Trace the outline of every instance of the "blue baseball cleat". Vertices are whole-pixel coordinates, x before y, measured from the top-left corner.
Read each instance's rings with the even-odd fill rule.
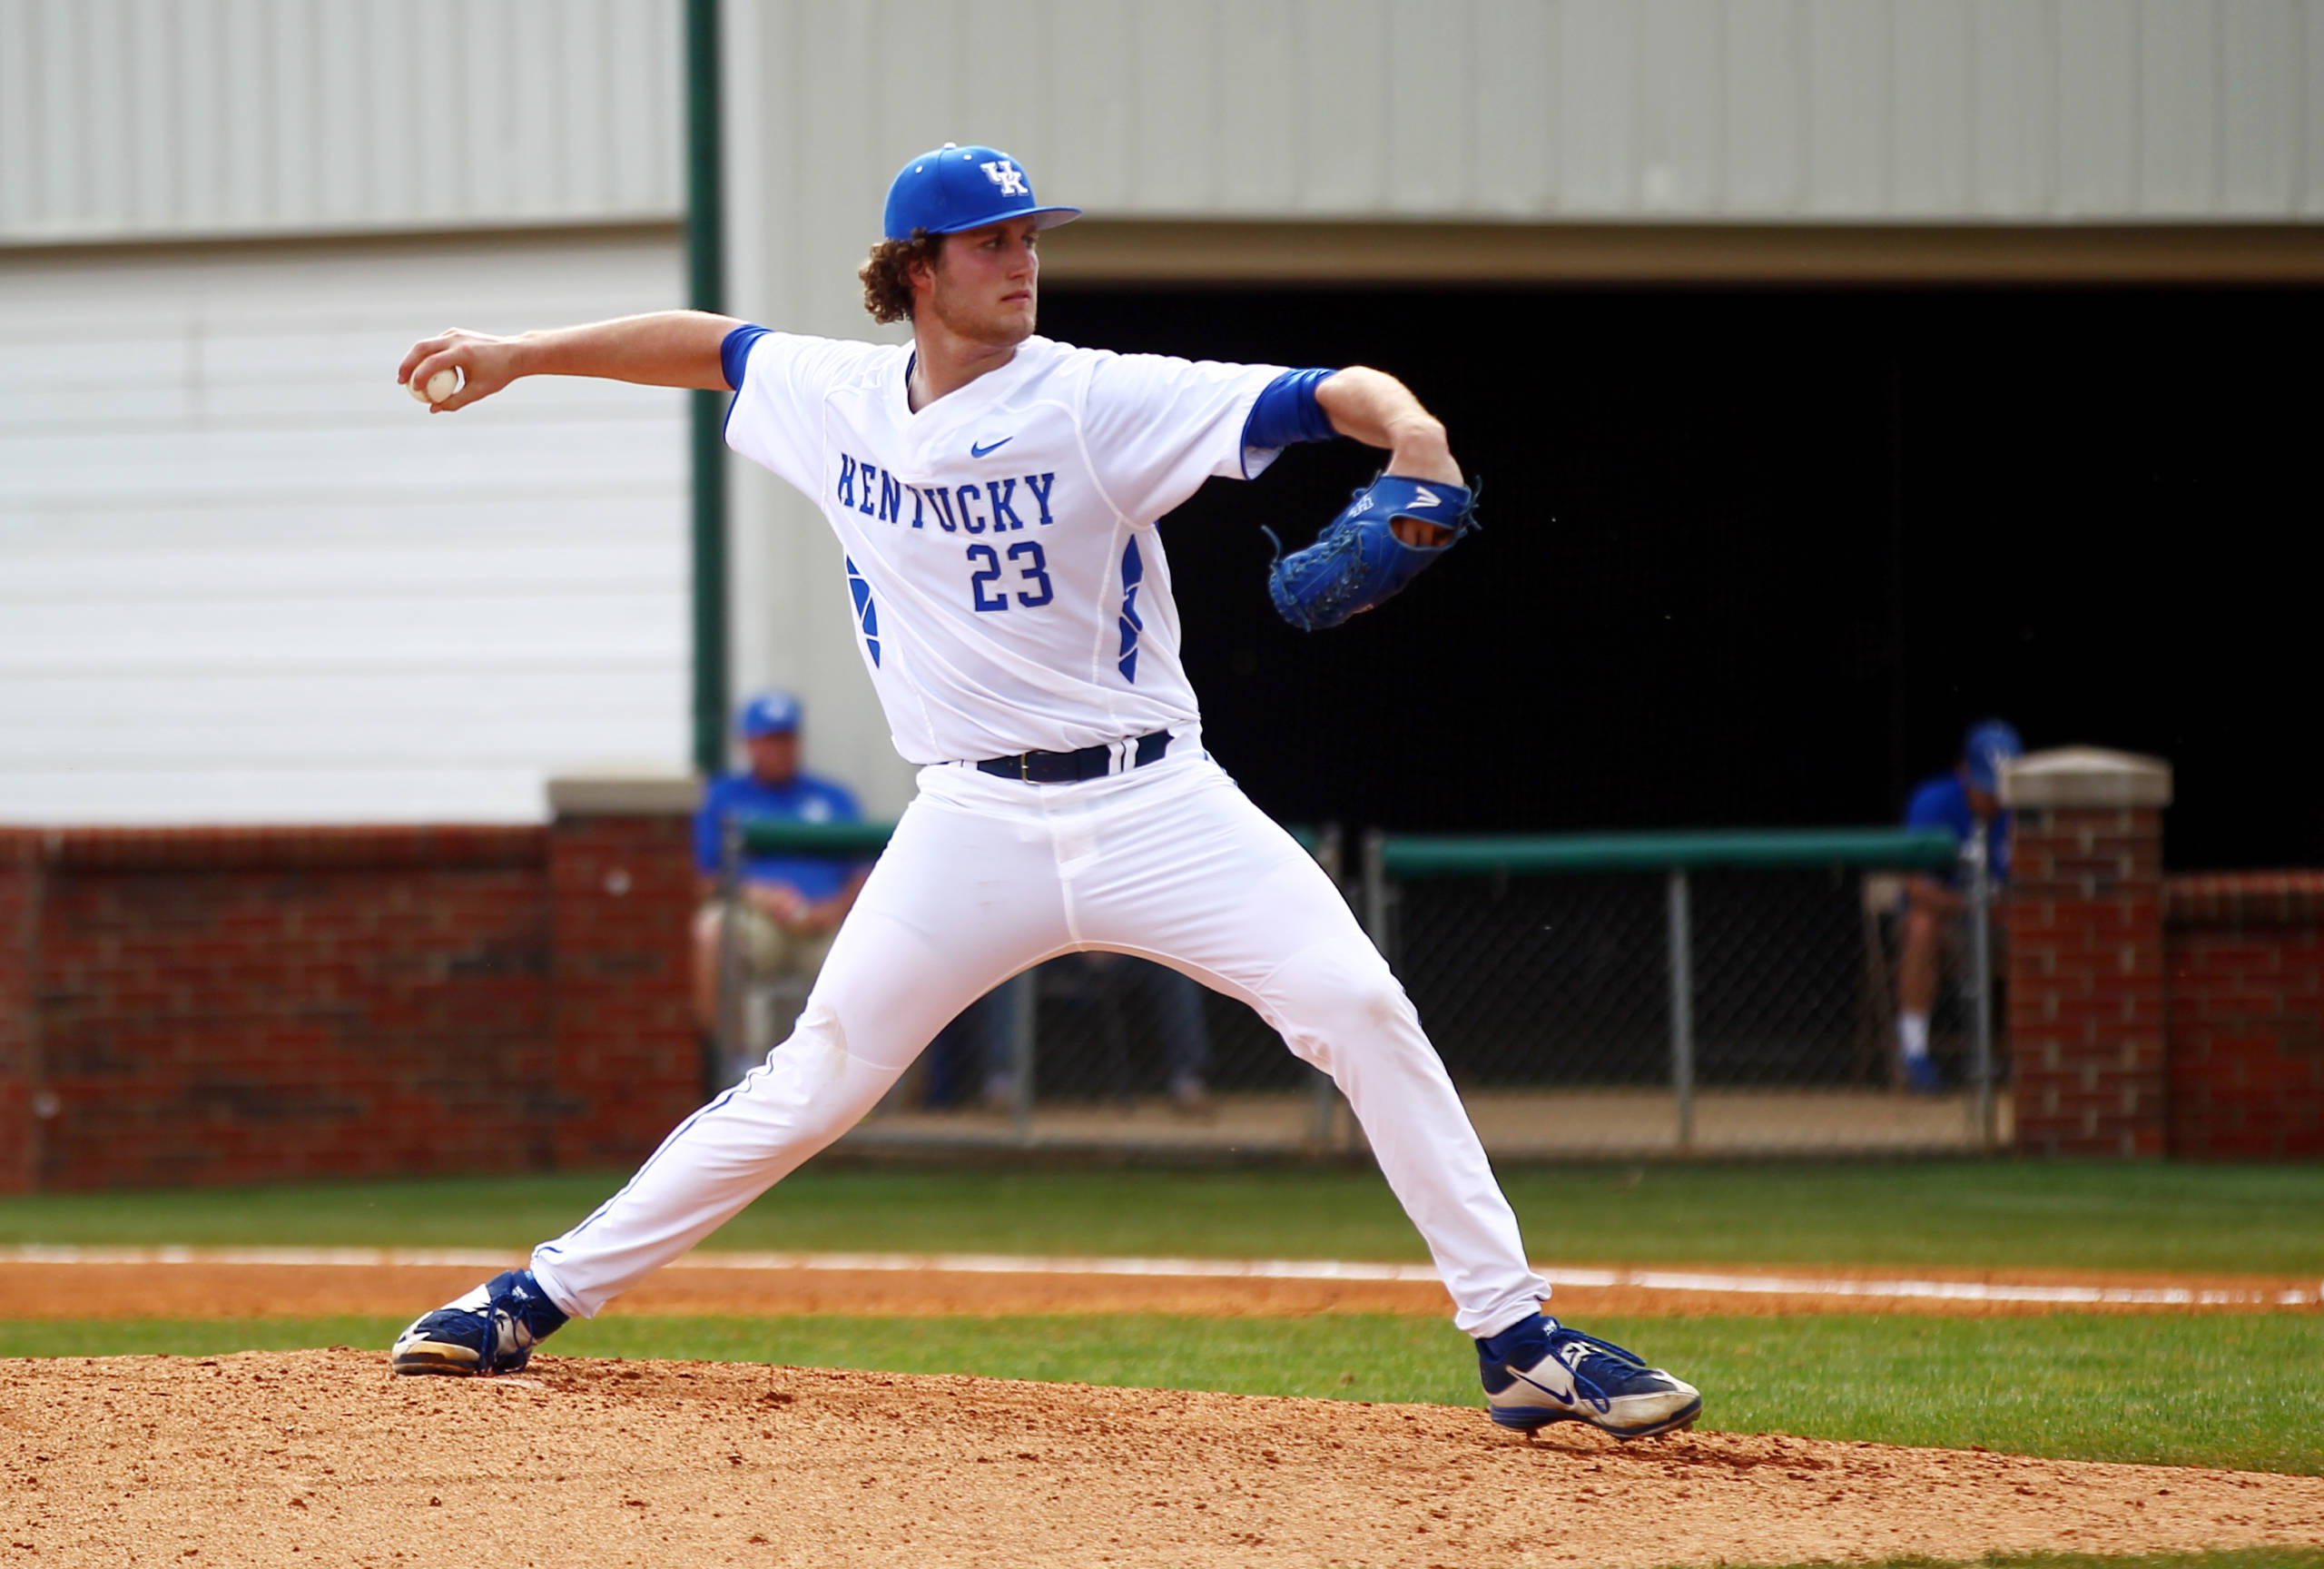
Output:
[[[450,1304],[422,1316],[399,1335],[391,1349],[391,1367],[395,1373],[468,1377],[516,1373],[527,1366],[535,1345],[566,1323],[568,1317],[553,1304],[528,1270],[507,1271]]]
[[[1587,1422],[1622,1440],[1646,1437],[1689,1427],[1700,1414],[1702,1402],[1699,1390],[1620,1347],[1564,1327],[1555,1319],[1538,1315],[1499,1335],[1478,1340],[1482,1377],[1492,1420],[1499,1426],[1529,1433],[1554,1421],[1570,1420]]]
[[[1944,1086],[1939,1071],[1931,1059],[1925,1056],[1907,1056],[1902,1061],[1907,1090],[1915,1094],[1934,1095],[1943,1093]]]

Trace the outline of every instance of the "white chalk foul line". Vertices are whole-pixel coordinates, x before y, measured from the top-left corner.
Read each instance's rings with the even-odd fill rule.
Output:
[[[521,1256],[497,1249],[400,1249],[365,1248],[201,1248],[180,1246],[133,1247],[87,1247],[63,1245],[25,1245],[0,1249],[0,1263],[72,1265],[183,1265],[369,1268],[374,1267],[435,1266],[505,1268],[521,1261]]]
[[[1825,1297],[2086,1306],[2316,1306],[2324,1303],[2324,1283],[2315,1288],[2162,1286],[2141,1287],[1899,1278],[1859,1279],[1640,1269],[1600,1269],[1543,1266],[1539,1270],[1552,1287],[1634,1289],[1715,1295]],[[1117,1257],[1051,1257],[970,1254],[702,1251],[684,1256],[672,1268],[753,1271],[885,1272],[937,1275],[1049,1275],[1153,1278],[1434,1283],[1439,1278],[1432,1266],[1337,1260],[1249,1260]],[[0,1248],[0,1265],[201,1265],[342,1268],[414,1267],[508,1268],[522,1261],[516,1254],[485,1249],[24,1246]]]

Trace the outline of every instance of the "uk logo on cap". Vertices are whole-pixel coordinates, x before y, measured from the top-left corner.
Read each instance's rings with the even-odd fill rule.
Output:
[[[1081,215],[1078,207],[1039,204],[1029,177],[1023,166],[1007,153],[989,146],[948,144],[908,161],[891,183],[883,216],[883,231],[888,240],[910,240],[918,231],[931,234],[960,232],[1013,219],[1030,217],[1043,230]]]
[[[782,689],[770,689],[754,697],[743,706],[737,717],[737,728],[746,739],[754,739],[763,735],[793,733],[799,727],[802,706],[793,695]]]
[[[1989,792],[1998,789],[1999,776],[2006,766],[2023,756],[2023,744],[2015,729],[2004,720],[1991,719],[1972,726],[1965,739],[1964,753],[1971,783],[1978,788]]]

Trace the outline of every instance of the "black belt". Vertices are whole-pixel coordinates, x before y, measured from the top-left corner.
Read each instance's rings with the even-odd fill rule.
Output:
[[[1102,744],[1070,752],[1033,752],[978,761],[974,766],[983,773],[1041,784],[1081,782],[1114,773],[1118,744]],[[1136,737],[1133,755],[1124,770],[1143,767],[1164,757],[1172,737],[1167,729]]]

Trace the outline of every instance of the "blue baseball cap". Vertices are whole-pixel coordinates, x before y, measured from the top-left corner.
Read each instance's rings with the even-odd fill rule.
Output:
[[[909,241],[918,230],[931,234],[959,232],[1012,219],[1032,216],[1039,229],[1051,228],[1081,215],[1078,207],[1038,205],[1027,172],[1008,154],[990,146],[949,143],[908,161],[895,176],[886,200],[883,224],[886,239]]]
[[[795,733],[799,726],[802,711],[800,702],[792,693],[780,689],[770,689],[755,696],[742,708],[737,717],[737,727],[744,739],[754,739],[766,735]]]
[[[2024,746],[2016,730],[2005,721],[1991,719],[1972,725],[1965,737],[1963,753],[1971,785],[1987,792],[1996,791],[2002,768],[2023,756]]]

